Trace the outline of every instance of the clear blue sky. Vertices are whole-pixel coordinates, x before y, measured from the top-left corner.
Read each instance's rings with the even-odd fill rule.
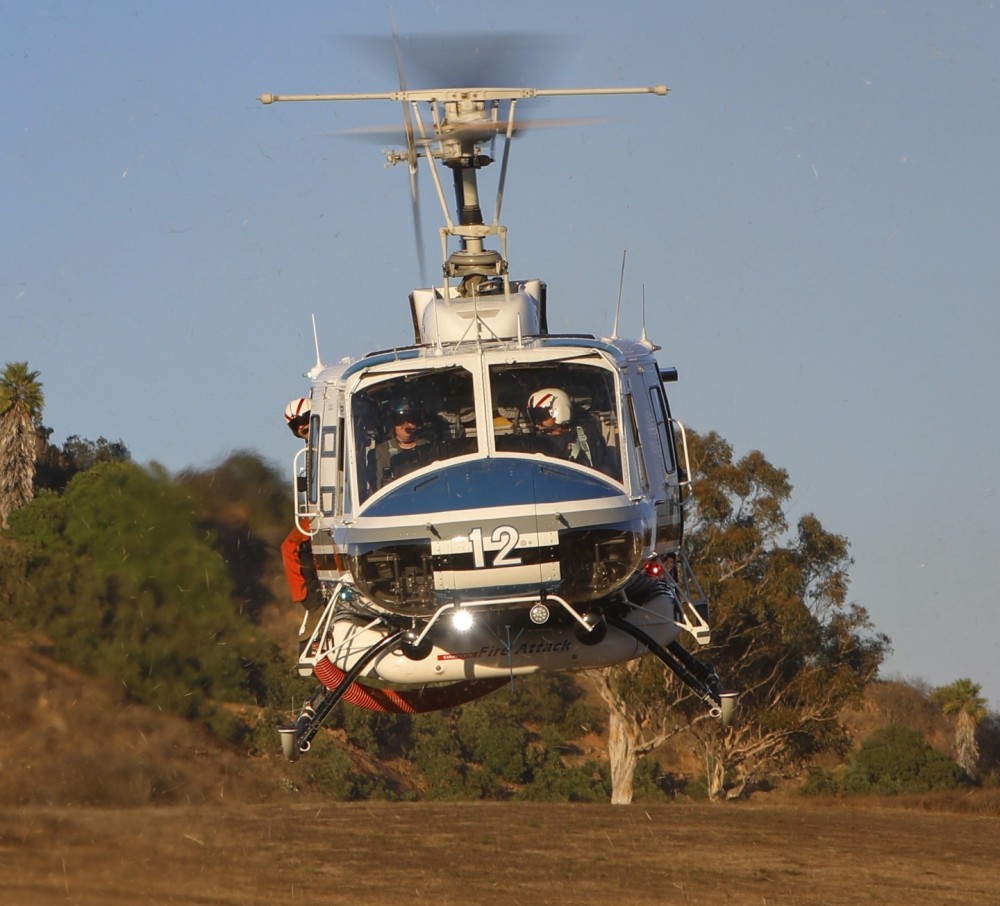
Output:
[[[853,545],[852,595],[895,644],[882,675],[924,679],[935,686],[968,675],[1000,707],[998,449],[1000,445],[1000,313],[1000,7],[987,2],[508,2],[493,4],[427,0],[394,5],[402,34],[515,30],[570,38],[545,88],[668,83],[668,98],[560,99],[521,108],[540,117],[622,116],[616,123],[531,134],[515,145],[505,201],[512,273],[548,281],[552,329],[610,333],[622,252],[629,250],[621,333],[639,333],[644,286],[649,333],[682,376],[672,398],[675,414],[697,430],[717,430],[742,454],[756,448],[791,473],[795,516],[809,510]],[[124,440],[138,462],[158,461],[172,471],[210,465],[234,449],[253,448],[287,469],[296,447],[280,416],[314,360],[309,314],[316,313],[325,361],[410,340],[407,293],[418,281],[405,168],[383,169],[379,146],[332,134],[340,130],[399,121],[396,104],[261,106],[258,94],[393,90],[395,63],[363,55],[343,35],[388,35],[389,7],[367,3],[20,2],[1,2],[0,81],[4,91],[0,241],[0,363],[26,359],[45,381],[45,420],[59,443],[71,434]],[[429,180],[423,186],[426,246],[435,250],[438,221]]]

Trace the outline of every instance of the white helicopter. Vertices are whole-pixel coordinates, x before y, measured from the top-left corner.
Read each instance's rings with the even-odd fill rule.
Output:
[[[678,379],[676,369],[659,367],[644,329],[639,341],[548,332],[546,284],[539,279],[512,279],[508,273],[506,228],[498,222],[512,138],[527,124],[514,118],[519,100],[544,97],[625,94],[667,95],[667,87],[554,90],[484,87],[406,90],[400,72],[400,91],[367,94],[261,95],[262,102],[389,100],[403,105],[406,151],[388,153],[388,162],[409,165],[415,210],[417,161],[427,160],[442,210],[442,283],[409,294],[414,342],[326,366],[311,369],[311,411],[307,444],[295,458],[296,524],[310,539],[325,604],[302,621],[299,671],[322,684],[291,724],[280,728],[283,753],[292,762],[308,749],[324,718],[340,699],[371,710],[406,713],[436,710],[479,698],[520,675],[606,667],[652,653],[698,693],[714,715],[729,722],[737,694],[724,691],[718,675],[677,642],[683,632],[701,646],[709,642],[708,607],[681,551],[683,490],[689,473],[684,427],[671,416],[664,384]],[[503,147],[493,220],[485,223],[480,206],[478,172],[493,161],[493,145],[502,136]],[[435,162],[451,171],[458,207],[453,220]]]

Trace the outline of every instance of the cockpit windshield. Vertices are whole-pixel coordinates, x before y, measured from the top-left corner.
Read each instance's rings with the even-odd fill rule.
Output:
[[[540,454],[585,466],[622,481],[622,467],[620,458],[617,398],[613,373],[606,368],[579,362],[560,361],[533,364],[525,363],[505,363],[489,367],[494,413],[493,425],[495,447],[498,453],[509,452]]]
[[[506,362],[489,366],[489,386],[492,414],[480,420],[479,427],[492,425],[492,445],[497,454],[529,454],[571,462],[622,482],[618,405],[614,371],[593,362],[559,360],[554,362]],[[394,375],[362,386],[352,394],[351,405],[359,496],[361,503],[382,488],[428,464],[488,452],[485,440],[477,434],[476,383],[472,372],[458,365]]]
[[[454,367],[448,369],[418,372],[390,378],[353,393],[352,408],[360,500],[364,501],[374,492],[425,465],[457,456],[477,453],[473,375],[463,368]]]

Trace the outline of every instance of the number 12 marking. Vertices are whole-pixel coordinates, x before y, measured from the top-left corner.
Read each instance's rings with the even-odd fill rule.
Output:
[[[484,541],[483,531],[481,527],[474,528],[468,536],[473,548],[474,562],[475,568],[482,568],[486,566],[485,551],[497,551],[490,566],[495,567],[517,566],[523,564],[520,557],[509,556],[519,542],[519,532],[512,526],[502,525],[494,529],[489,539]]]

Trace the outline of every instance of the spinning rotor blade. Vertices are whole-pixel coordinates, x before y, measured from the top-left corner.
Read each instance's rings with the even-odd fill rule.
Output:
[[[454,126],[441,136],[431,135],[425,138],[415,138],[416,142],[423,145],[433,144],[443,137],[472,141],[486,141],[497,135],[505,135],[507,130],[506,119],[495,122],[485,121]],[[621,121],[623,117],[590,117],[586,118],[561,118],[542,120],[515,119],[513,135],[528,130],[595,125]],[[398,126],[373,126],[339,130],[331,134],[352,136],[385,144],[400,144],[407,139],[406,133],[400,131]]]
[[[417,162],[418,158],[414,134],[411,109],[408,101],[403,100],[402,104],[409,174],[411,201],[411,214],[414,227],[419,269],[422,283],[427,283],[425,250],[424,250],[417,178]],[[394,15],[390,14],[391,18],[392,38],[396,61],[400,92],[406,93],[406,83],[402,56],[399,45],[398,34]]]
[[[417,157],[411,111],[409,103],[403,99],[402,105],[407,151],[407,159],[411,174],[411,187],[415,184],[412,178],[416,171],[417,163]],[[403,62],[394,15],[391,15],[392,38],[395,55],[400,92],[405,93],[407,89]]]
[[[419,270],[423,284],[428,283],[427,274],[426,257],[423,240],[419,198],[419,192],[417,180],[417,169],[415,163],[409,169],[411,201],[411,212],[414,228]],[[414,162],[416,158],[414,153]]]
[[[563,36],[533,34],[517,32],[471,32],[445,35],[411,36],[393,40],[394,47],[405,55],[411,78],[426,87],[451,88],[472,85],[541,84],[551,81],[550,75],[559,67],[570,44]],[[346,38],[352,46],[363,48],[373,59],[388,59],[387,39],[381,36],[362,35]]]

